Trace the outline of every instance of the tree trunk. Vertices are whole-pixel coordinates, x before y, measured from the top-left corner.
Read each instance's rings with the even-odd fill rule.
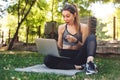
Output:
[[[40,39],[41,35],[41,26],[38,26],[38,36]]]
[[[28,44],[28,40],[29,30],[29,25],[26,29],[26,46]]]
[[[31,4],[26,13],[23,14],[22,13],[23,17],[20,21],[20,11],[19,13],[20,5],[20,0],[19,0],[18,7],[18,26],[14,35],[10,43],[9,42],[8,50],[11,50],[14,44],[14,42],[18,35],[19,29],[21,25],[26,18],[30,11],[32,7],[36,1],[37,0],[32,0]],[[26,9],[27,4],[25,7]]]
[[[8,50],[11,50],[15,40],[17,38],[19,29],[21,25],[22,24],[18,24],[18,26],[16,30],[16,34],[15,32],[14,36],[11,41],[9,45]]]

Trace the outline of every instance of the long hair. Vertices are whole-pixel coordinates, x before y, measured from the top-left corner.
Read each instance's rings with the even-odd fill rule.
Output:
[[[77,6],[74,4],[66,4],[62,10],[62,11],[66,10],[73,14],[73,16],[76,12],[76,17],[74,19],[74,23],[77,28],[78,32],[80,28],[81,31],[80,25],[80,21],[79,17],[78,10]]]

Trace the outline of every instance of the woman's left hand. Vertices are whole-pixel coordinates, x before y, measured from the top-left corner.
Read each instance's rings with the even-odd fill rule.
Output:
[[[68,35],[67,34],[66,38],[68,41],[69,42],[77,42],[77,40],[74,36]]]

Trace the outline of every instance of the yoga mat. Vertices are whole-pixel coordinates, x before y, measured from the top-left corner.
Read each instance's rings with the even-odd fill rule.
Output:
[[[56,69],[52,69],[47,67],[43,64],[38,64],[36,65],[23,68],[15,68],[15,71],[27,72],[31,72],[44,73],[53,73],[57,74],[62,75],[74,76],[76,73],[81,72],[82,72],[82,70],[78,70],[72,69],[74,70],[70,69],[72,70],[66,70]]]

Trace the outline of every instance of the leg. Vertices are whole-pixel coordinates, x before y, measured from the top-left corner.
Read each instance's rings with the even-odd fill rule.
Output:
[[[87,64],[85,63],[91,60],[92,62],[93,58],[92,60],[91,57],[94,58],[96,51],[96,47],[97,43],[96,45],[96,39],[94,34],[92,34],[88,36],[84,44],[80,49],[78,54],[74,60],[74,63],[77,65]]]
[[[49,55],[45,57],[44,62],[45,65],[50,68],[59,69],[75,69],[75,67],[72,60],[72,57],[76,56],[76,52],[78,51],[65,50],[62,50],[61,53],[61,55],[66,57],[70,57],[70,59],[64,58],[60,58],[52,56]]]
[[[90,34],[90,35],[87,40],[87,49],[86,47],[87,51],[87,56],[86,69],[86,73],[87,75],[95,73],[97,73],[96,65],[93,60],[94,60],[94,56],[95,58],[97,44],[96,39],[94,34]]]
[[[93,61],[94,57],[95,57],[97,44],[96,39],[94,34],[92,34],[88,37],[87,42],[87,56],[88,54],[87,62],[92,61]]]

